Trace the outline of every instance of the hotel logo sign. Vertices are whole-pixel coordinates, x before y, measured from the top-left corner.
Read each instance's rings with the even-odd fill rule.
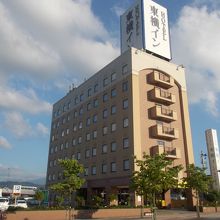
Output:
[[[121,17],[121,51],[122,53],[131,47],[134,47],[138,49],[143,49],[150,53],[158,55],[170,61],[171,57],[168,20],[167,9],[156,3],[150,0],[136,0],[133,6],[128,9]]]

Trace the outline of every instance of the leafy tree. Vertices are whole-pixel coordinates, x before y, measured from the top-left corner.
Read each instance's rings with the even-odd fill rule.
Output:
[[[143,160],[138,160],[135,156],[135,164],[139,169],[133,173],[131,182],[131,186],[136,192],[136,193],[142,197],[147,195],[151,200],[151,205],[153,206],[152,210],[153,214],[153,219],[156,219],[156,194],[162,193],[167,190],[172,188],[176,188],[178,184],[178,174],[182,167],[181,165],[172,167],[172,160],[167,160],[165,154],[158,155],[158,154],[152,157],[144,153],[143,156]],[[141,214],[142,216],[142,211]]]
[[[58,193],[67,197],[69,201],[70,208],[69,213],[69,219],[71,219],[71,200],[73,192],[74,192],[79,189],[80,189],[83,184],[85,180],[79,176],[84,172],[84,169],[82,165],[76,160],[70,159],[64,159],[66,160],[61,159],[59,160],[58,161],[59,165],[63,168],[63,178],[61,182],[54,184],[50,187],[50,189]]]
[[[44,198],[44,193],[43,192],[38,190],[38,192],[37,190],[34,196],[34,197],[38,202],[39,207]]]
[[[220,191],[214,190],[210,191],[208,191],[208,192],[204,194],[204,197],[206,200],[207,201],[216,207],[217,207],[220,202]]]
[[[181,180],[183,180],[183,184],[186,188],[190,188],[195,191],[196,205],[197,217],[200,218],[199,203],[199,194],[202,193],[207,192],[212,181],[212,179],[211,177],[206,175],[205,170],[206,169],[198,167],[193,164],[189,164],[185,172],[187,173],[187,177],[185,177]]]

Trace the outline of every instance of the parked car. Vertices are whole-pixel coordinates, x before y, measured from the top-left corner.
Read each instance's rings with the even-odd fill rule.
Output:
[[[18,200],[17,199],[16,204],[17,207],[28,208],[27,203],[25,200]]]
[[[3,211],[7,210],[9,206],[9,199],[5,197],[0,197],[0,210]]]

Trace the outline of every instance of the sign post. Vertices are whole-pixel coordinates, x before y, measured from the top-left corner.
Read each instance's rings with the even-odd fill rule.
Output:
[[[13,188],[13,195],[15,199],[15,206],[17,202],[17,196],[18,198],[21,194],[21,185],[14,185]]]

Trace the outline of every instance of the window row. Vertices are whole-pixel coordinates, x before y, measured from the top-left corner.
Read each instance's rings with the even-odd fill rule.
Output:
[[[63,112],[65,112],[71,109],[70,108],[71,103],[69,100],[68,103],[63,105],[63,107],[58,109],[58,110],[54,112],[53,116],[56,117],[57,117]],[[85,97],[84,93],[83,93],[78,96],[74,98],[74,104],[76,105],[83,101],[84,101],[84,97]],[[128,81],[126,81],[122,83],[122,91],[124,92],[128,91]],[[112,98],[116,96],[117,94],[116,88],[112,88],[114,89],[111,89],[111,96]],[[105,93],[103,96],[103,102],[106,102],[108,99],[108,93]],[[89,88],[87,91],[87,95],[89,98],[92,94],[92,88]],[[103,85],[108,85],[108,78],[105,78],[103,81]],[[94,93],[98,92],[98,84],[95,84],[94,89]],[[93,105],[95,107],[99,106],[98,105],[97,101],[94,100]],[[87,109],[90,109],[92,106],[92,102],[88,107],[87,105]],[[113,75],[112,79],[115,79],[115,76]]]
[[[110,132],[115,132],[117,129],[117,123],[113,122],[114,123],[111,123],[110,127],[106,126],[105,125],[102,129],[102,135],[106,135]],[[97,138],[97,130],[96,130],[92,132],[94,133],[86,133],[85,138],[86,141],[90,141],[92,138],[95,139]],[[123,122],[123,128],[127,128],[129,125],[129,119],[126,117],[127,118],[123,118],[122,124]],[[77,131],[77,127],[80,129],[82,129],[82,122],[79,122],[78,126],[77,125],[73,125],[73,131],[75,132]],[[62,130],[61,133],[61,137],[64,137],[65,135],[69,135],[69,128],[65,129],[67,130]],[[51,142],[55,141],[58,134],[56,135],[52,135]],[[80,141],[78,141],[78,144],[81,144],[82,142],[82,138],[81,136],[77,139],[80,139]],[[87,119],[86,123],[88,127],[89,126],[91,122]]]
[[[117,142],[113,141],[112,141],[110,145],[104,144],[102,145],[101,150],[102,148],[102,153],[108,153],[108,151],[115,152],[117,149]],[[64,146],[64,144],[61,144],[59,148],[58,146],[52,147],[50,149],[50,154],[52,154],[58,152],[59,150],[61,151],[69,146],[68,142],[66,142]],[[96,147],[91,148],[93,149],[86,149],[85,152],[85,158],[87,158],[91,156],[96,156]],[[129,139],[127,137],[122,139],[122,147],[125,149],[129,147]],[[78,159],[78,161],[81,157],[81,153],[79,152],[78,151],[77,156],[79,153],[80,157],[79,159],[78,155],[76,158],[74,153],[71,159]],[[77,139],[73,139],[72,144],[74,146],[76,145],[75,140]],[[109,150],[107,149],[110,148]]]
[[[94,114],[93,116],[87,117],[86,122],[86,126],[88,126],[93,122],[94,124],[98,122],[98,114]],[[122,107],[125,111],[126,108],[127,110],[129,106],[128,99],[124,99],[123,101],[122,99]],[[107,108],[102,111],[102,118],[105,119],[107,118],[109,114],[109,110]],[[116,105],[112,105],[111,107],[110,114],[112,115],[116,114],[117,109]],[[82,121],[77,124],[79,125],[74,124],[73,127],[73,131],[76,131],[78,126],[79,129],[82,129]],[[58,121],[57,123],[53,123],[53,127],[54,129],[59,127],[60,126],[60,122]],[[77,111],[75,111],[74,114],[74,118],[77,117]],[[68,132],[70,131],[67,131],[66,134],[70,134]],[[81,110],[82,108],[78,111],[81,112],[79,111],[83,112]],[[64,136],[64,134],[61,135]]]
[[[100,172],[101,174],[105,174],[109,172],[115,172],[120,171],[117,168],[117,163],[115,162],[111,162],[110,164],[104,163],[101,164],[101,168]],[[84,175],[86,176],[93,175],[97,175],[97,165],[93,165],[89,168],[90,167],[85,167]],[[59,172],[58,175],[54,174],[49,174],[48,177],[48,181],[53,181],[57,179],[60,180],[64,178],[63,173],[61,172]],[[123,159],[123,170],[126,171],[130,170],[130,163],[129,159],[125,159],[124,161]]]

